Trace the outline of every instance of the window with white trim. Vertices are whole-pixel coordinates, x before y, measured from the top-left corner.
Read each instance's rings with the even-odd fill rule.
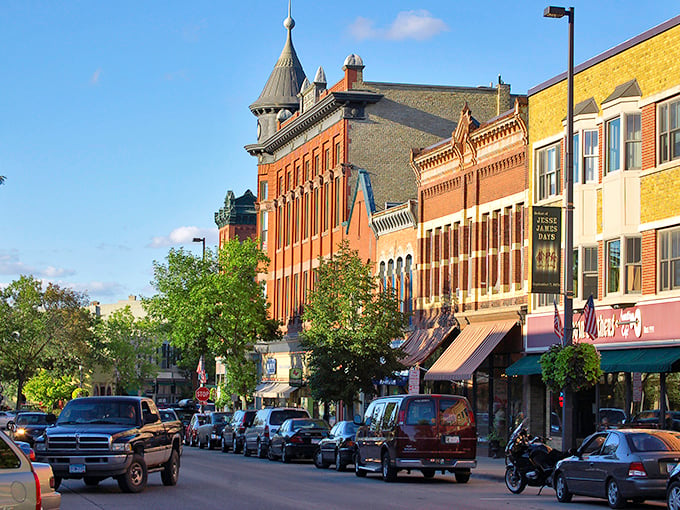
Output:
[[[641,275],[642,271],[641,250],[641,238],[637,237],[625,238],[625,293],[641,293]]]
[[[621,257],[621,243],[620,238],[606,242],[606,273],[607,293],[615,293],[620,291],[620,279]]]
[[[625,128],[624,132],[625,152],[625,169],[630,170],[641,169],[641,117],[640,113],[633,113],[625,116]]]
[[[588,130],[583,132],[583,160],[584,182],[588,183],[593,182],[597,182],[598,162],[598,139],[599,135],[597,130]]]
[[[658,162],[662,163],[680,158],[680,98],[675,98],[658,106],[658,128],[659,132],[658,145]]]
[[[585,300],[592,294],[596,299],[598,296],[598,250],[597,245],[593,247],[584,247],[583,250],[582,277],[582,292],[581,297]]]
[[[606,136],[606,168],[607,174],[620,170],[620,118],[619,117],[606,121],[606,126],[605,130]]]
[[[605,124],[605,131],[606,141],[605,156],[606,160],[605,170],[607,174],[615,172],[622,168],[626,170],[637,170],[641,169],[641,115],[638,111],[624,114],[609,120]]]
[[[559,190],[560,168],[561,165],[560,142],[554,144],[537,151],[536,157],[538,184],[538,194],[537,199],[542,200],[558,194]]]
[[[680,228],[679,227],[658,232],[659,256],[659,287],[661,291],[672,290],[680,288]]]

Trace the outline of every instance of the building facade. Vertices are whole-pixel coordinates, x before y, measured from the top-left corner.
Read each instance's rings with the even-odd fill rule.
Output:
[[[219,230],[219,247],[221,248],[228,240],[237,238],[242,240],[248,238],[255,239],[257,235],[256,222],[257,217],[255,206],[256,198],[249,189],[241,196],[236,198],[233,191],[229,190],[225,198],[224,206],[217,211],[214,216],[215,222]]]
[[[567,96],[566,74],[559,75],[529,90],[529,121],[530,195],[533,206],[564,206],[565,136],[574,136],[574,280],[574,342],[593,342],[600,352],[602,368],[607,374],[596,389],[576,397],[577,433],[581,438],[596,426],[599,407],[621,407],[629,415],[640,409],[666,405],[651,386],[664,388],[667,375],[679,370],[680,345],[674,318],[680,310],[680,198],[680,140],[678,122],[680,111],[680,61],[676,58],[680,44],[680,17],[676,17],[577,66],[574,78],[574,133],[567,134],[565,120]],[[538,373],[537,356],[558,340],[553,331],[553,300],[562,301],[559,295],[533,294],[527,324],[526,351],[531,355],[517,374]],[[593,341],[585,333],[581,311],[590,294],[595,301],[598,335]],[[549,399],[544,412],[557,411],[557,395]],[[669,402],[676,409],[680,402]]]

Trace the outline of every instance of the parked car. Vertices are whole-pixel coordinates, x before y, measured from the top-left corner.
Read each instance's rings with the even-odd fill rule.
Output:
[[[239,453],[242,447],[244,435],[246,428],[252,425],[253,419],[257,411],[255,410],[238,410],[234,412],[231,420],[225,425],[222,431],[221,444],[221,448],[223,452],[227,452],[231,446],[232,453]]]
[[[198,446],[198,427],[205,424],[207,420],[207,414],[198,413],[193,415],[189,424],[186,428],[184,443],[190,446]]]
[[[29,459],[33,462],[36,460],[35,452],[31,446],[27,442],[23,441],[18,441],[14,440],[15,443]]]
[[[160,418],[163,423],[175,423],[179,426],[180,432],[180,456],[183,452],[183,446],[185,430],[185,426],[181,422],[175,411],[171,408],[165,408],[163,409],[159,409]]]
[[[7,429],[7,427],[8,423],[13,422],[15,417],[15,413],[11,411],[0,411],[0,429]]]
[[[15,510],[34,510],[41,507],[41,492],[40,479],[27,456],[22,451],[5,433],[0,431],[0,508],[11,508]]]
[[[295,408],[282,408],[268,408],[257,411],[251,426],[247,428],[244,434],[243,451],[244,456],[249,456],[252,452],[256,452],[259,458],[263,458],[267,455],[270,439],[277,431],[284,421],[291,418],[311,418],[309,414],[305,409]]]
[[[607,499],[610,508],[623,508],[629,499],[638,504],[647,499],[657,500],[666,498],[667,476],[680,462],[680,433],[673,431],[649,429],[634,429],[624,428],[598,432],[587,437],[573,455],[558,462],[554,476],[554,486],[557,499],[561,502],[569,502],[574,494]]]
[[[296,458],[307,458],[311,459],[321,440],[329,434],[330,430],[328,423],[321,419],[305,418],[292,418],[285,421],[271,438],[267,453],[268,459],[273,460],[280,458],[282,462],[287,463]]]
[[[211,449],[221,443],[222,431],[228,421],[229,422],[233,414],[232,412],[214,412],[209,414],[205,424],[199,426],[197,430],[198,442],[199,448],[205,448],[206,446]]]
[[[23,412],[16,416],[15,423],[14,438],[19,441],[24,441],[29,443],[33,447],[36,438],[42,435],[47,427],[56,423],[57,419],[55,415],[51,413],[35,412]]]
[[[624,423],[626,419],[626,415],[624,410],[619,408],[600,408],[599,411],[600,420],[597,429],[598,431],[621,427]]]
[[[41,510],[60,510],[61,494],[55,490],[55,480],[52,469],[49,463],[32,462],[32,466],[38,477],[40,483],[41,495]]]
[[[369,472],[380,472],[385,482],[395,481],[399,469],[420,470],[427,479],[433,477],[437,471],[454,473],[457,482],[465,483],[469,480],[472,468],[476,468],[476,451],[477,435],[473,412],[467,398],[451,395],[398,395],[379,398],[371,402],[357,431],[356,440],[355,474],[361,478]]]
[[[340,421],[335,424],[330,431],[329,435],[321,440],[314,454],[314,463],[317,468],[324,469],[334,463],[336,471],[343,471],[347,465],[354,462],[354,456],[356,453],[356,432],[359,426],[351,421]]]
[[[644,410],[634,416],[627,425],[630,427],[653,428],[659,428],[658,421],[659,423],[659,416],[660,410]],[[666,411],[665,427],[666,429],[680,431],[680,411]]]

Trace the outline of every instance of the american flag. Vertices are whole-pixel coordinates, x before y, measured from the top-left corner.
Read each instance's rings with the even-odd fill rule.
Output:
[[[205,366],[204,355],[201,355],[196,371],[198,375],[198,382],[204,385],[207,381],[207,374],[205,370]]]
[[[560,317],[557,306],[556,301],[554,301],[554,332],[562,342],[563,336],[563,329]]]
[[[584,329],[587,334],[593,339],[598,337],[596,318],[594,305],[592,293],[586,302],[583,312],[584,320]]]

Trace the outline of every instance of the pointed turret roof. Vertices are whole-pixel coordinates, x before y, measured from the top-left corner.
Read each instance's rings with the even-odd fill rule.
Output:
[[[290,2],[288,16],[284,22],[284,26],[287,30],[287,38],[280,56],[266,84],[259,97],[250,107],[254,114],[259,110],[272,108],[277,109],[285,108],[296,112],[299,107],[299,101],[297,95],[300,91],[301,85],[306,78],[304,71],[292,43],[292,29],[296,25],[290,14]]]

